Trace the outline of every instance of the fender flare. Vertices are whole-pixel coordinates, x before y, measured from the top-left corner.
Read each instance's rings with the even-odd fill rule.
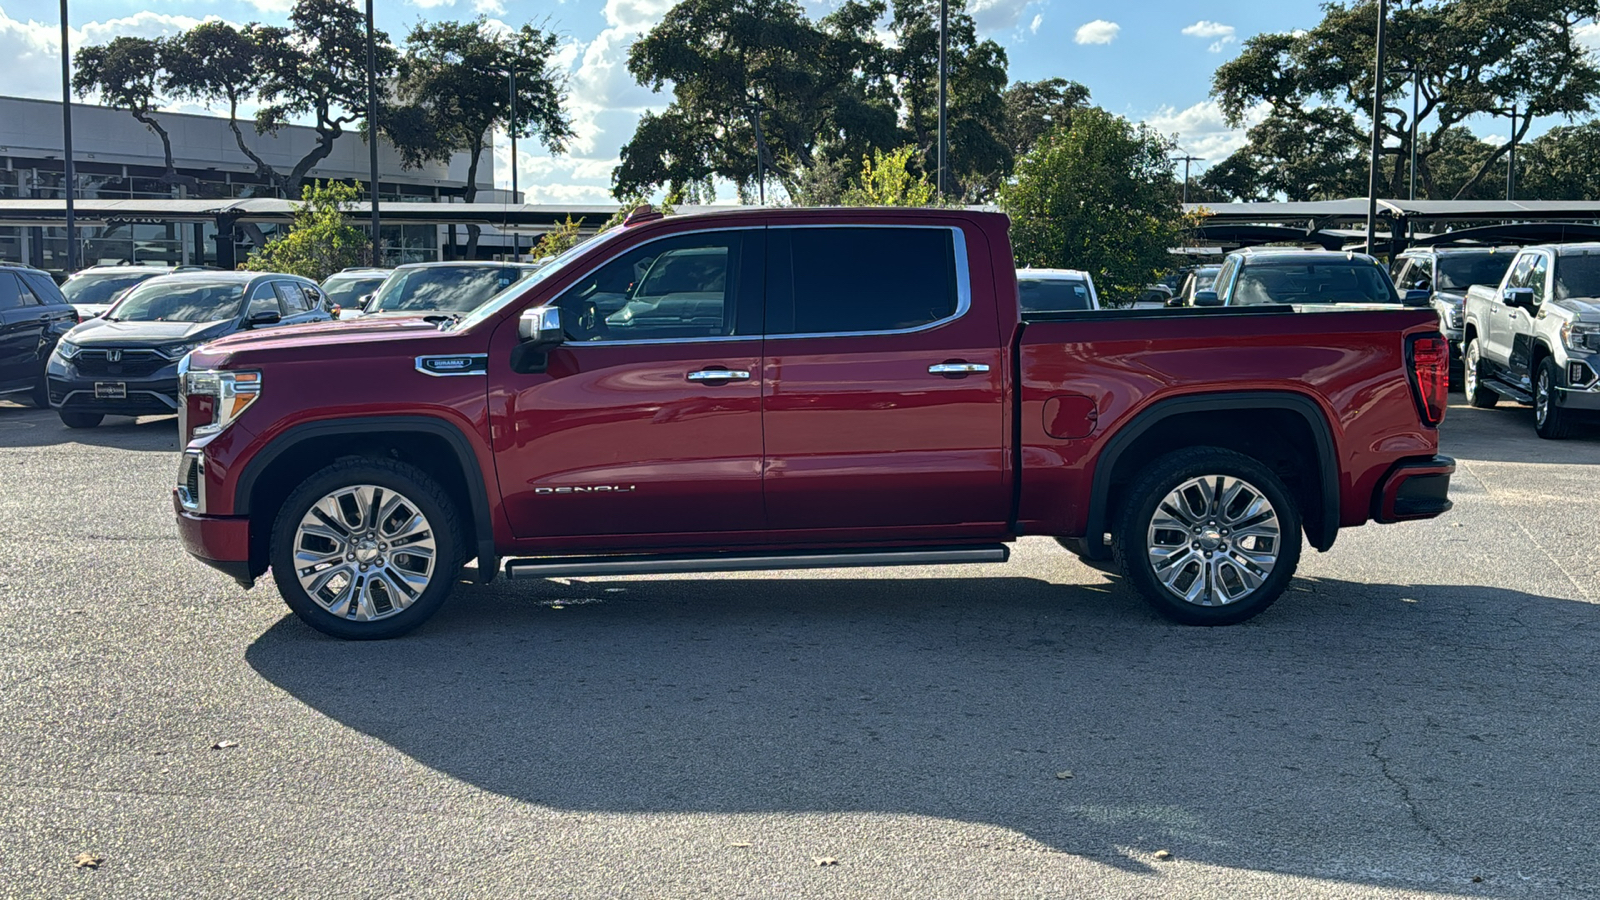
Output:
[[[1108,439],[1097,460],[1092,480],[1084,545],[1091,553],[1101,545],[1097,537],[1108,529],[1108,509],[1112,476],[1119,458],[1142,436],[1161,421],[1176,415],[1210,411],[1256,410],[1285,410],[1302,416],[1313,435],[1320,474],[1322,514],[1319,522],[1305,520],[1307,535],[1316,550],[1325,551],[1332,547],[1339,528],[1340,498],[1338,456],[1332,430],[1320,406],[1312,399],[1299,393],[1278,391],[1215,393],[1182,396],[1159,401],[1142,411]]]
[[[372,416],[319,420],[290,427],[253,455],[244,467],[236,483],[234,493],[234,515],[246,516],[250,515],[249,502],[258,478],[284,453],[307,440],[329,437],[389,432],[406,432],[426,434],[442,438],[452,449],[461,469],[470,507],[468,520],[472,523],[482,579],[492,577],[497,561],[488,492],[483,472],[472,443],[463,431],[453,423],[437,416]]]

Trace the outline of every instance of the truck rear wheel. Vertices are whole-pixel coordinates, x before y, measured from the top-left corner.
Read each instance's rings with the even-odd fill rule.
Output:
[[[1483,386],[1482,379],[1481,343],[1477,337],[1473,337],[1466,345],[1463,355],[1463,389],[1471,407],[1486,409],[1495,407],[1500,397],[1496,392]]]
[[[1574,418],[1573,413],[1557,404],[1557,392],[1562,385],[1562,372],[1552,358],[1545,357],[1535,374],[1535,431],[1541,438],[1559,440],[1569,438],[1574,430]]]
[[[283,502],[273,527],[270,554],[272,574],[286,604],[304,623],[331,636],[354,640],[388,639],[410,632],[436,613],[452,589],[460,568],[462,540],[454,502],[440,485],[417,467],[386,458],[361,458],[336,461],[310,477]]]
[[[1295,500],[1280,478],[1258,460],[1224,448],[1198,447],[1174,452],[1156,460],[1129,490],[1112,539],[1122,574],[1158,613],[1177,622],[1194,625],[1231,625],[1254,617],[1278,599],[1294,574],[1301,551],[1301,517]]]

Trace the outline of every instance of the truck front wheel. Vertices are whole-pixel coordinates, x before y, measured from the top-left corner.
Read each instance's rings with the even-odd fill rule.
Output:
[[[1557,404],[1557,392],[1562,385],[1562,375],[1560,367],[1549,356],[1541,362],[1535,376],[1535,431],[1541,438],[1557,440],[1569,438],[1574,430],[1573,413]]]
[[[287,606],[307,625],[342,639],[363,640],[398,637],[422,624],[438,610],[453,587],[460,567],[462,539],[455,505],[447,492],[421,469],[384,457],[340,460],[313,474],[286,499],[273,526],[270,555],[273,577]]]
[[[1120,571],[1158,613],[1177,622],[1194,625],[1231,625],[1254,617],[1278,599],[1295,572],[1301,550],[1301,517],[1293,496],[1278,476],[1255,458],[1217,447],[1197,447],[1174,452],[1156,460],[1125,494],[1126,503],[1112,536]]]
[[[1463,355],[1463,389],[1471,407],[1487,409],[1496,406],[1500,395],[1482,384],[1483,367],[1481,356],[1481,342],[1476,336],[1467,342]]]

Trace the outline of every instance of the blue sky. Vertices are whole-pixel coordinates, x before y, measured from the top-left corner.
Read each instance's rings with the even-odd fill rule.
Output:
[[[1070,78],[1088,85],[1095,103],[1178,136],[1185,150],[1212,161],[1221,159],[1241,143],[1242,135],[1226,127],[1207,94],[1215,66],[1235,56],[1242,41],[1255,33],[1312,27],[1320,18],[1318,0],[968,0],[981,31],[1007,48],[1013,79]],[[418,19],[468,18],[480,12],[510,24],[540,23],[563,36],[562,60],[572,79],[571,105],[579,138],[569,155],[552,157],[525,146],[521,155],[521,184],[532,202],[603,202],[607,197],[610,172],[641,111],[667,102],[634,84],[625,69],[627,46],[674,4],[669,0],[377,0],[378,25],[397,39]],[[283,22],[290,0],[73,0],[73,41],[103,42],[119,34],[155,35],[176,32],[202,18],[216,17],[235,22]],[[57,0],[0,0],[0,59],[16,61],[0,88],[6,94],[53,98],[59,91]],[[509,185],[508,154],[501,152],[496,168],[498,180]],[[813,11],[825,11],[830,0],[804,0]],[[1483,122],[1478,130],[1493,134],[1496,122]]]

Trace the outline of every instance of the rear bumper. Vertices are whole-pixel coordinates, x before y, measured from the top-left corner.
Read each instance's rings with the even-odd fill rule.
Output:
[[[1389,523],[1434,518],[1450,510],[1454,505],[1448,498],[1449,481],[1456,468],[1455,461],[1450,457],[1436,456],[1431,458],[1406,460],[1398,463],[1380,483],[1374,499],[1374,520],[1380,523]]]
[[[245,588],[252,587],[254,582],[250,561],[250,525],[247,517],[222,517],[197,515],[183,510],[175,491],[174,500],[179,536],[185,550],[200,561],[228,575]]]

